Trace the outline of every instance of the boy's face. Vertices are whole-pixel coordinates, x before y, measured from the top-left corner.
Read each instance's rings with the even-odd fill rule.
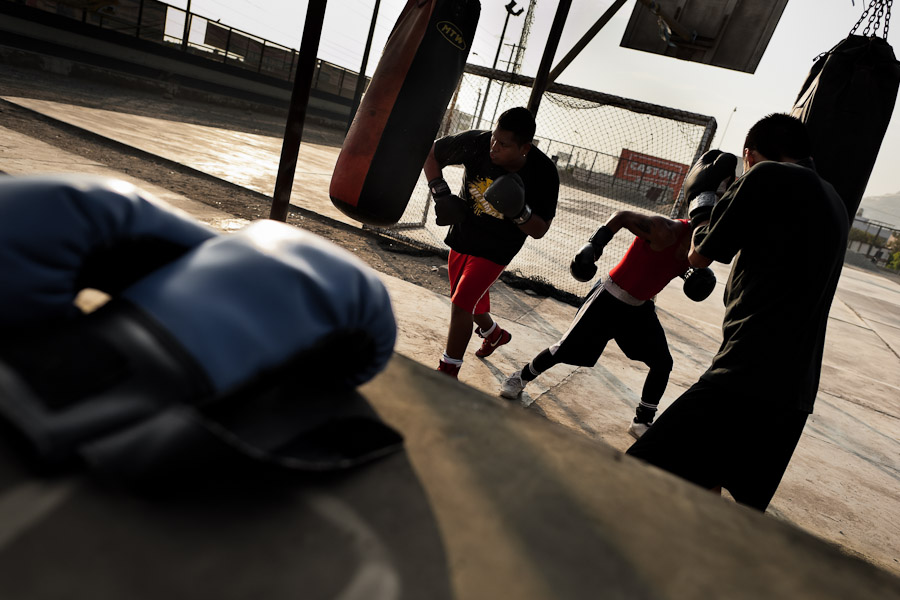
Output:
[[[523,164],[528,151],[531,146],[530,142],[519,146],[513,133],[498,127],[493,130],[491,137],[490,152],[490,156],[492,163],[498,166],[506,168],[518,168]]]

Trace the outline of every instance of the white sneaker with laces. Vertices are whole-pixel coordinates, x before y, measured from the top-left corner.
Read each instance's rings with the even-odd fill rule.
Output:
[[[508,377],[501,383],[500,392],[501,396],[508,399],[513,399],[517,398],[524,388],[527,382],[524,381],[521,376],[521,371],[517,371]]]
[[[632,435],[635,439],[639,439],[650,427],[653,423],[640,423],[632,420],[630,424],[628,429],[628,433]]]

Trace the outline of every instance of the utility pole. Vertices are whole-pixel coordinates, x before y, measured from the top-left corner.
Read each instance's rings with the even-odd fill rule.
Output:
[[[525,10],[521,8],[516,12],[514,9],[516,5],[516,0],[511,0],[505,7],[507,12],[494,61],[492,68],[496,69],[500,53],[502,48],[506,30],[510,16],[520,16]],[[476,128],[480,127],[485,104],[487,103],[489,96],[489,90],[493,79],[488,79],[488,83],[484,95],[484,101],[480,107],[477,119],[477,124]]]
[[[375,3],[369,31],[359,72],[353,100],[345,132],[349,130],[360,102],[366,78],[365,73],[374,33],[380,4],[380,0],[376,0]]]

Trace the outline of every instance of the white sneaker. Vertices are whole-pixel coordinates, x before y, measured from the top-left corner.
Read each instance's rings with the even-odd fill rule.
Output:
[[[524,381],[521,376],[521,371],[517,371],[502,381],[500,388],[500,396],[509,399],[513,399],[517,398],[524,388],[527,382]]]
[[[628,433],[632,435],[636,439],[638,439],[650,428],[651,424],[643,423],[639,423],[632,420],[630,424],[628,429]]]

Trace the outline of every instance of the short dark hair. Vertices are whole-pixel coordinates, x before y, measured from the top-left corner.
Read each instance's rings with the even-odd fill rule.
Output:
[[[745,139],[744,148],[756,151],[768,159],[778,161],[788,159],[801,160],[810,156],[811,152],[811,146],[808,132],[804,123],[798,119],[790,115],[782,113],[774,113],[768,115],[760,120],[750,128]]]
[[[514,107],[503,112],[500,116],[497,122],[497,127],[504,130],[512,132],[517,143],[521,145],[532,142],[536,129],[536,125],[534,117],[530,111],[524,107]]]

